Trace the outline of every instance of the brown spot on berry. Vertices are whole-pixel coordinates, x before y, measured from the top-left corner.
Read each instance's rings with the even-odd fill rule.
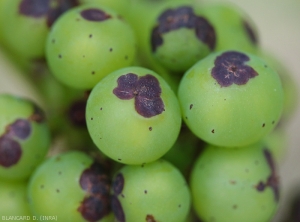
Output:
[[[86,20],[96,22],[100,22],[108,19],[112,17],[111,16],[105,12],[99,9],[93,8],[89,9],[82,10],[80,14]]]
[[[262,127],[265,127],[265,123],[264,124],[263,122]]]
[[[120,222],[125,222],[125,215],[121,204],[117,197],[113,195],[111,199],[111,207],[115,217],[116,217],[117,221]]]
[[[151,40],[152,51],[155,52],[158,47],[163,44],[163,34],[182,28],[194,29],[195,33],[195,36],[204,43],[212,50],[215,46],[216,38],[215,32],[213,27],[204,17],[198,16],[194,13],[193,8],[189,6],[182,6],[175,9],[168,9],[163,12],[158,18],[158,25],[152,29]]]
[[[232,51],[228,51],[223,53],[215,59],[214,66],[211,72],[212,77],[216,80],[221,87],[227,87],[233,84],[242,85],[246,84],[250,78],[253,78],[259,74],[251,67],[244,63],[250,60],[248,56],[240,52]]]
[[[156,221],[153,215],[148,214],[147,216],[146,214],[146,222],[156,222]]]
[[[147,194],[147,190],[144,190],[144,193]]]
[[[124,181],[125,183],[123,175],[124,174],[118,173],[115,178],[112,185],[113,190],[115,195],[117,195],[121,194],[122,191],[124,187]]]
[[[152,131],[152,127],[149,127],[149,131]]]
[[[214,133],[216,131],[214,129],[210,132]]]
[[[39,123],[41,123],[45,121],[46,120],[46,116],[44,111],[38,106],[34,103],[32,103],[33,107],[33,113],[29,118],[29,120]]]
[[[60,54],[57,56],[60,58],[62,58],[62,55]]]
[[[160,114],[165,111],[163,102],[160,96],[161,94],[161,89],[158,80],[152,75],[148,74],[139,78],[136,74],[128,73],[128,74],[120,76],[117,81],[118,85],[112,92],[119,98],[123,100],[135,99],[135,109],[138,113],[144,117],[149,118]]]
[[[22,154],[22,150],[20,145],[19,143],[8,136],[6,135],[4,135],[0,137],[0,165],[7,168],[17,164],[20,159]]]
[[[193,108],[193,104],[190,104],[190,108],[189,106],[190,110]]]
[[[91,35],[90,33],[89,38],[92,38],[92,34]]]
[[[31,125],[29,121],[25,119],[17,119],[15,122],[7,126],[6,131],[8,132],[5,134],[12,138],[15,137],[20,138],[18,139],[24,140],[28,138],[30,136],[31,132]]]
[[[236,181],[234,180],[230,180],[230,184],[235,185],[236,183]]]

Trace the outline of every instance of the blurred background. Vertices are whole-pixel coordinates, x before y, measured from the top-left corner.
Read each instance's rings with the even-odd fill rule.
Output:
[[[282,61],[293,76],[294,80],[299,87],[300,85],[300,0],[239,0],[226,0],[221,1],[209,0],[199,0],[203,2],[230,2],[238,6],[246,12],[254,22],[257,27],[259,37],[259,41],[262,48],[273,54]],[[288,124],[286,129],[288,138],[288,145],[287,152],[284,159],[279,166],[279,174],[281,182],[281,202],[279,210],[274,222],[283,222],[285,215],[289,213],[289,207],[291,199],[300,191],[300,110],[298,105],[297,109]],[[39,96],[26,80],[21,76],[19,72],[8,60],[0,49],[0,93],[5,92],[10,92],[15,94],[26,95],[42,105],[43,103]],[[300,98],[298,95],[298,101]]]

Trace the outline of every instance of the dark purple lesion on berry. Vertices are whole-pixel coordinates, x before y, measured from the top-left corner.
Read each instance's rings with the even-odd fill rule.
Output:
[[[6,168],[10,167],[18,163],[22,155],[22,150],[20,145],[18,141],[15,140],[8,135],[5,134],[0,137],[0,165]]]
[[[6,135],[10,136],[11,137],[16,137],[22,140],[23,140],[27,139],[30,135],[32,130],[31,127],[31,125],[29,121],[25,119],[17,119],[11,124],[6,127]]]
[[[244,20],[243,21],[242,23],[245,30],[249,38],[254,45],[257,45],[258,43],[258,39],[256,34],[253,29],[250,25],[248,21]]]
[[[119,77],[117,81],[118,85],[117,87],[113,89],[113,92],[119,99],[126,100],[135,98],[135,109],[138,113],[144,117],[149,118],[160,114],[165,110],[163,101],[161,97],[161,90],[159,82],[156,77],[152,76],[153,75],[148,74],[139,78],[136,74],[129,73]]]
[[[89,8],[91,9],[86,9],[81,11],[80,15],[86,20],[95,22],[99,22],[104,21],[111,18],[111,15],[107,14],[105,11],[95,8]]]
[[[279,184],[279,179],[277,173],[276,165],[272,156],[272,154],[269,150],[265,148],[263,151],[265,158],[269,166],[271,173],[269,177],[267,178],[266,182],[260,181],[259,182],[256,186],[257,191],[262,192],[268,187],[269,187],[273,190],[274,196],[275,201],[278,202],[279,200],[280,195]]]
[[[125,217],[125,215],[121,204],[118,198],[116,197],[118,196],[113,195],[111,198],[111,208],[114,214],[114,215],[118,222],[126,222]]]
[[[205,44],[212,50],[215,48],[216,38],[215,30],[214,29],[207,19],[201,16],[197,16],[194,12],[193,8],[189,6],[183,6],[173,9],[168,9],[163,12],[158,18],[158,24],[152,29],[151,38],[151,43],[152,51],[155,52],[158,47],[163,44],[163,36],[164,34],[178,29],[183,28],[193,29],[197,38]]]
[[[19,9],[19,13],[27,16],[34,17],[41,17],[47,15],[47,14],[50,9],[50,4],[51,0],[23,0],[20,2]]]
[[[93,196],[88,196],[90,197],[85,197],[78,210],[87,221],[97,221],[106,216],[109,212],[107,208],[107,204],[105,203],[109,202],[109,198],[108,200],[107,197],[98,198]]]
[[[77,127],[86,128],[86,117],[85,119],[86,112],[86,108],[87,100],[85,99],[81,99],[74,101],[70,106],[68,112],[68,116],[70,121],[73,125]]]
[[[46,20],[48,27],[51,27],[52,25],[59,16],[63,13],[71,8],[76,6],[79,5],[78,0],[54,0],[56,1],[50,0],[22,0],[19,5],[19,13],[26,16],[36,18],[46,17]]]
[[[114,195],[118,195],[121,194],[122,191],[124,187],[124,183],[125,183],[124,177],[122,173],[118,173],[115,178],[112,185],[113,190],[114,194]]]
[[[156,221],[153,215],[149,214],[147,214],[145,220],[147,222],[156,222]]]
[[[97,221],[101,219],[109,214],[111,209],[110,206],[110,181],[108,176],[105,170],[104,166],[96,162],[94,162],[91,166],[83,171],[80,177],[79,182],[81,188],[86,191],[86,195],[84,199],[78,208],[78,211],[81,213],[82,217],[89,221]]]
[[[216,58],[214,62],[214,66],[211,72],[212,77],[216,80],[221,87],[227,87],[233,84],[241,85],[245,85],[249,80],[250,79],[256,77],[258,74],[254,69],[246,64],[245,63],[251,59],[245,54],[240,52],[234,51],[228,51],[223,53]]]

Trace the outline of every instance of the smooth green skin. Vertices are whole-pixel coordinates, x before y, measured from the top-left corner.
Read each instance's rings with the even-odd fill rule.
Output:
[[[184,178],[177,168],[167,161],[161,159],[154,162],[140,166],[124,166],[121,170],[117,172],[123,174],[124,180],[124,186],[121,194],[117,196],[117,197],[121,204],[125,217],[125,221],[146,221],[146,215],[151,214],[155,219],[155,221],[164,221],[181,222],[185,220],[189,212],[191,204],[190,190]]]
[[[140,67],[127,67],[114,72],[110,74],[96,85],[93,89],[88,99],[86,111],[86,118],[88,130],[94,142],[101,151],[114,160],[126,164],[138,164],[147,163],[158,159],[168,151],[176,141],[180,130],[181,122],[181,116],[179,104],[176,95],[162,78],[157,74],[151,70]],[[143,117],[135,111],[134,99],[126,100],[119,99],[116,95],[113,94],[113,89],[118,86],[117,79],[121,76],[129,73],[133,73],[139,76],[150,74],[154,76],[158,79],[162,91],[161,96],[165,106],[165,111],[158,115],[148,118]],[[149,127],[153,127],[150,132]]]
[[[163,37],[163,44],[159,46],[153,54],[156,58],[159,63],[160,63],[166,68],[171,71],[178,72],[184,72],[201,59],[208,55],[211,51],[209,47],[196,37],[194,29],[181,28],[181,29],[171,31],[162,35]]]
[[[285,160],[285,158],[288,152],[289,148],[289,143],[287,135],[286,129],[281,127],[276,127],[275,129],[271,131],[268,135],[266,135],[264,139],[263,139],[267,146],[272,152],[275,160],[278,164],[283,164]]]
[[[256,190],[256,185],[261,181],[266,182],[271,173],[271,171],[263,152],[264,147],[260,143],[237,149],[226,149],[219,147],[209,145],[198,158],[193,168],[190,181],[190,185],[193,202],[193,206],[197,215],[205,221],[240,222],[264,222],[269,221],[274,215],[277,209],[278,203],[275,199],[273,191],[269,186],[262,191]]]
[[[284,92],[284,104],[282,116],[280,122],[280,124],[285,125],[291,120],[296,111],[299,106],[299,91],[297,83],[295,80],[295,78],[289,69],[278,57],[278,56],[269,52],[261,50],[259,53],[259,56],[269,63],[273,69],[277,71],[281,79],[282,85]]]
[[[62,15],[53,26],[48,36],[46,46],[46,56],[49,67],[58,80],[72,88],[85,89],[90,89],[96,85],[103,77],[120,68],[128,66],[132,64],[135,58],[135,38],[134,33],[129,25],[123,20],[119,18],[116,12],[104,6],[100,8],[98,4],[87,4],[72,9]],[[110,19],[98,22],[88,21],[81,17],[80,12],[90,8],[97,8],[106,12],[112,16]]]
[[[0,6],[3,7],[3,12],[0,16],[0,32],[2,36],[3,42],[7,48],[19,57],[29,59],[43,57],[45,53],[45,44],[49,29],[46,22],[46,18],[42,17],[36,18],[23,15],[19,14],[19,5],[22,0],[6,1]]]
[[[211,75],[211,71],[214,66],[214,59],[224,52],[213,53],[197,63],[187,71],[182,79],[179,87],[178,96],[181,107],[184,120],[193,133],[205,141],[212,144],[227,147],[245,146],[258,141],[274,129],[281,115],[283,107],[283,91],[280,79],[277,73],[267,65],[265,67],[265,62],[258,57],[247,53],[250,59],[246,64],[253,68],[259,75],[253,78],[243,85],[239,85],[233,84],[227,87],[221,87]],[[189,108],[192,103],[193,105],[192,109]]]
[[[24,180],[28,178],[36,167],[43,161],[50,147],[51,138],[49,129],[47,123],[38,123],[30,121],[32,129],[30,136],[25,140],[16,139],[21,146],[22,150],[22,154],[20,160],[15,164],[7,168],[0,165],[0,178],[4,180]],[[32,102],[24,98],[11,95],[7,94],[0,94],[0,135],[4,135],[6,126],[13,123],[16,120],[20,118],[27,119],[33,114],[33,107]]]
[[[249,37],[243,25],[243,20],[246,20],[254,30],[253,31],[257,34],[256,28],[251,19],[247,16],[245,16],[246,13],[240,8],[235,5],[228,3],[217,3],[213,4],[198,4],[199,6],[196,5],[195,9],[199,15],[204,16],[211,24],[214,28],[216,33],[216,40],[215,51],[230,50],[238,50],[250,53],[256,54],[258,50],[258,46],[254,44]]]
[[[26,197],[27,187],[27,183],[25,182],[8,182],[0,181],[0,204],[1,208],[0,209],[1,221],[4,221],[7,217],[7,220],[16,222],[17,221],[33,221],[32,218],[33,218],[29,209],[29,206]],[[16,218],[16,220],[11,220],[13,219],[9,218],[13,216],[18,216],[21,218]]]
[[[163,157],[163,158],[171,163],[176,166],[185,177],[186,178],[188,178],[193,164],[198,155],[201,151],[205,145],[206,144],[193,134],[190,131],[186,126],[183,126],[178,137],[178,138],[175,143],[172,147]]]
[[[73,152],[68,152],[51,157],[42,163],[33,174],[30,179],[28,187],[28,195],[31,213],[38,218],[44,215],[55,215],[59,221],[86,221],[81,215],[79,211],[77,210],[81,203],[85,197],[86,193],[80,186],[79,180],[82,173],[85,169],[89,168],[93,161],[91,157],[82,152],[72,151]]]

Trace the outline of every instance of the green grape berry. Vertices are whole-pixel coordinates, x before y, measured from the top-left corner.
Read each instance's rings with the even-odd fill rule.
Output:
[[[276,164],[272,157],[272,153],[261,143],[260,143],[241,148],[229,149],[208,145],[196,161],[191,174],[190,184],[193,202],[193,206],[198,216],[204,221],[241,222],[263,222],[270,221],[277,209],[279,198],[279,182],[276,169]]]
[[[181,115],[178,101],[174,93],[164,80],[157,74],[151,70],[140,67],[128,67],[116,71],[110,74],[98,83],[92,90],[87,102],[86,113],[86,118],[88,130],[94,142],[102,152],[116,161],[127,164],[140,164],[153,161],[164,155],[172,146],[175,142],[179,133],[181,124]]]
[[[215,51],[233,50],[237,50],[246,52],[256,54],[259,48],[257,31],[254,23],[246,14],[243,10],[235,5],[226,3],[216,3],[214,4],[206,4],[200,5],[195,10],[202,16],[209,21],[214,28],[215,34],[216,36]]]
[[[135,37],[131,28],[116,12],[109,8],[95,4],[84,4],[67,12],[56,21],[48,36],[46,47],[46,56],[50,69],[58,80],[67,85],[74,88],[85,89],[90,89],[96,85],[104,76],[117,69],[131,65],[135,58]]]
[[[29,206],[32,214],[39,218],[44,215],[56,215],[60,221],[99,221],[104,222],[111,218],[110,209],[110,182],[105,169],[102,165],[94,161],[93,158],[82,152],[77,151],[73,151],[56,155],[48,159],[41,164],[32,175],[29,182],[28,189]]]
[[[0,180],[0,207],[1,205],[0,211],[1,219],[2,221],[6,220],[13,221],[32,221],[33,218],[30,211],[26,196],[27,192],[27,183],[25,182],[18,182],[4,181]]]
[[[44,57],[45,51],[45,46],[46,38],[52,25],[59,16],[64,12],[78,4],[76,0],[66,0],[62,1],[58,0],[15,0],[13,1],[4,1],[1,15],[0,16],[0,24],[1,22],[0,30],[3,41],[3,43],[7,49],[17,56],[28,59],[32,59]]]
[[[112,188],[112,209],[118,222],[133,221],[164,221],[181,222],[185,220],[189,212],[190,206],[190,193],[189,188],[184,178],[176,167],[164,160],[161,159],[148,164],[144,164],[140,166],[125,166],[118,171],[113,179]]]
[[[283,91],[280,79],[277,73],[271,68],[261,59],[254,55],[237,51],[223,51],[214,53],[201,60],[186,72],[180,83],[178,94],[179,101],[181,105],[183,117],[185,122],[194,134],[205,141],[215,145],[228,147],[245,146],[258,141],[274,129],[280,118],[283,107]]]
[[[29,177],[37,165],[41,163],[45,157],[50,147],[50,133],[47,125],[45,121],[45,116],[43,111],[33,102],[27,99],[7,94],[1,94],[0,97],[0,178],[3,180],[25,180]]]
[[[167,69],[176,72],[184,72],[201,59],[208,55],[212,51],[214,50],[216,41],[216,35],[213,27],[208,20],[201,16],[198,16],[192,5],[187,6],[186,4],[179,6],[172,6],[166,7],[166,9],[157,16],[156,24],[152,26],[150,42],[153,56]]]

